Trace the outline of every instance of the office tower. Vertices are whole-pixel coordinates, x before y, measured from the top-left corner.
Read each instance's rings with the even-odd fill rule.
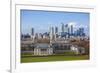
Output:
[[[38,33],[35,33],[35,39],[38,39]]]
[[[31,35],[34,36],[34,28],[32,28],[31,31]]]
[[[43,38],[43,37],[41,33],[39,33],[38,36],[39,39]]]
[[[68,32],[68,24],[66,24],[64,30],[67,34]]]
[[[55,41],[58,36],[58,27],[55,27],[55,33],[54,35]]]
[[[70,28],[68,26],[68,38],[70,38]]]
[[[82,29],[80,28],[79,28],[79,35],[80,37],[82,33]]]
[[[79,32],[80,36],[85,36],[84,29],[85,28],[79,28]]]
[[[35,39],[34,28],[31,28],[31,38],[33,41],[34,43]]]
[[[52,45],[52,42],[54,38],[54,28],[52,27],[50,27],[50,45]]]
[[[58,34],[58,27],[55,27],[55,34]]]
[[[62,23],[61,22],[62,26],[62,32],[64,32],[64,24]]]
[[[54,28],[53,27],[51,28],[52,36],[54,35]]]
[[[52,27],[50,27],[50,39],[53,39],[54,33],[54,28]]]
[[[77,36],[80,36],[80,33],[78,28],[77,30],[77,34],[76,32]]]
[[[71,34],[73,34],[73,25],[71,25]]]

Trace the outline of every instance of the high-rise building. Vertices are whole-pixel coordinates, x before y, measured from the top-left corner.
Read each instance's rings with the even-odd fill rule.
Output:
[[[55,27],[55,35],[54,33],[55,41],[58,36],[58,27]]]
[[[81,36],[85,36],[84,29],[85,28],[79,28],[79,35]]]
[[[34,36],[34,28],[32,28],[31,31],[31,35]]]
[[[50,45],[54,39],[54,28],[52,27],[50,27]]]
[[[66,24],[64,30],[67,34],[68,32],[68,24]]]
[[[69,26],[71,27],[71,34],[73,34],[73,25]]]
[[[35,33],[35,39],[38,39],[38,33]]]
[[[50,37],[53,38],[54,32],[54,28],[52,27],[50,27]]]
[[[35,36],[34,32],[34,28],[31,28],[31,37],[34,43]]]
[[[54,34],[54,27],[51,27],[51,30],[53,36]]]
[[[68,35],[67,33],[69,39],[70,37],[70,28],[68,26]]]
[[[58,34],[58,27],[55,27],[55,34]]]
[[[62,23],[61,22],[62,26],[62,32],[64,32],[64,24]]]

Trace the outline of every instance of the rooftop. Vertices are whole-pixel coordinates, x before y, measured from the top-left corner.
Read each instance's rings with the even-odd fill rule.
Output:
[[[44,48],[42,49],[46,48],[44,49],[49,48],[50,48],[50,44],[43,43],[39,44],[41,43],[35,45],[36,47],[34,48],[42,48],[40,49]]]

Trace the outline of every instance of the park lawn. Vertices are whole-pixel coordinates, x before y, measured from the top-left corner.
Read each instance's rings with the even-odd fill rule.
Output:
[[[21,63],[25,63],[36,62],[42,62],[55,61],[67,61],[80,60],[89,60],[89,56],[87,55],[79,55],[75,56],[52,56],[38,57],[21,57]]]

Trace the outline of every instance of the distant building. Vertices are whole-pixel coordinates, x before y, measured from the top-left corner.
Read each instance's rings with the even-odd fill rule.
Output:
[[[33,38],[38,39],[38,33],[35,33],[35,37]]]
[[[84,28],[79,28],[80,36],[83,36],[81,37],[85,36]]]
[[[72,51],[76,54],[85,54],[85,48],[81,47],[79,47],[76,45],[72,45],[71,47],[71,51]]]
[[[58,27],[55,27],[55,34],[58,34]]]
[[[34,32],[34,28],[31,28],[31,38],[34,42],[35,35]]]
[[[53,53],[53,48],[51,48],[49,44],[38,44],[34,45],[36,46],[34,49],[34,55],[41,55],[39,56],[46,55],[52,55]]]
[[[49,32],[46,32],[42,34],[43,36],[43,38],[49,38]]]
[[[52,46],[51,44],[43,43],[39,43],[33,44],[33,41],[31,40],[26,40],[21,42],[21,49],[22,47],[21,53],[25,52],[29,53],[27,52],[31,53],[30,52],[32,53],[33,51],[33,55],[41,56],[44,55],[46,56],[47,55],[59,54],[63,54],[69,52],[73,52],[74,54],[73,55],[81,54],[85,54],[85,48],[77,46],[78,45],[74,45],[70,44],[68,40],[65,41],[63,38],[62,40],[60,39],[56,42],[52,43]]]
[[[74,30],[73,25],[65,24],[67,25],[62,24],[62,29],[61,36],[66,37],[64,38],[69,38],[74,35],[72,34],[74,33],[73,30],[73,28]]]
[[[43,38],[43,34],[41,33],[39,33],[38,36],[39,39],[42,39]]]
[[[70,44],[65,43],[62,41],[58,42],[60,43],[55,43],[51,46],[53,46],[53,53],[56,54],[62,54],[68,52],[68,51],[71,52],[70,45]]]
[[[79,50],[78,46],[74,45],[71,46],[71,52],[72,50],[75,54],[79,54],[79,52],[78,48]]]
[[[34,28],[32,28],[31,31],[31,35],[34,36]]]
[[[68,33],[68,28],[69,28],[67,23],[64,28],[64,31]]]
[[[76,30],[74,34],[75,36],[80,37],[85,37],[86,33],[85,35],[84,28],[80,28]]]
[[[62,22],[62,32],[64,32],[64,24]]]
[[[73,25],[69,26],[71,27],[71,36],[73,33]]]
[[[54,34],[54,27],[51,27],[51,30],[53,36]]]
[[[27,40],[31,38],[31,37],[28,33],[26,34],[21,34],[21,40]]]
[[[55,33],[54,37],[55,35],[55,41],[57,37],[58,39],[58,27],[55,27]]]
[[[53,27],[50,27],[50,35],[49,33],[50,39],[50,44],[54,39],[55,41],[54,29]]]

